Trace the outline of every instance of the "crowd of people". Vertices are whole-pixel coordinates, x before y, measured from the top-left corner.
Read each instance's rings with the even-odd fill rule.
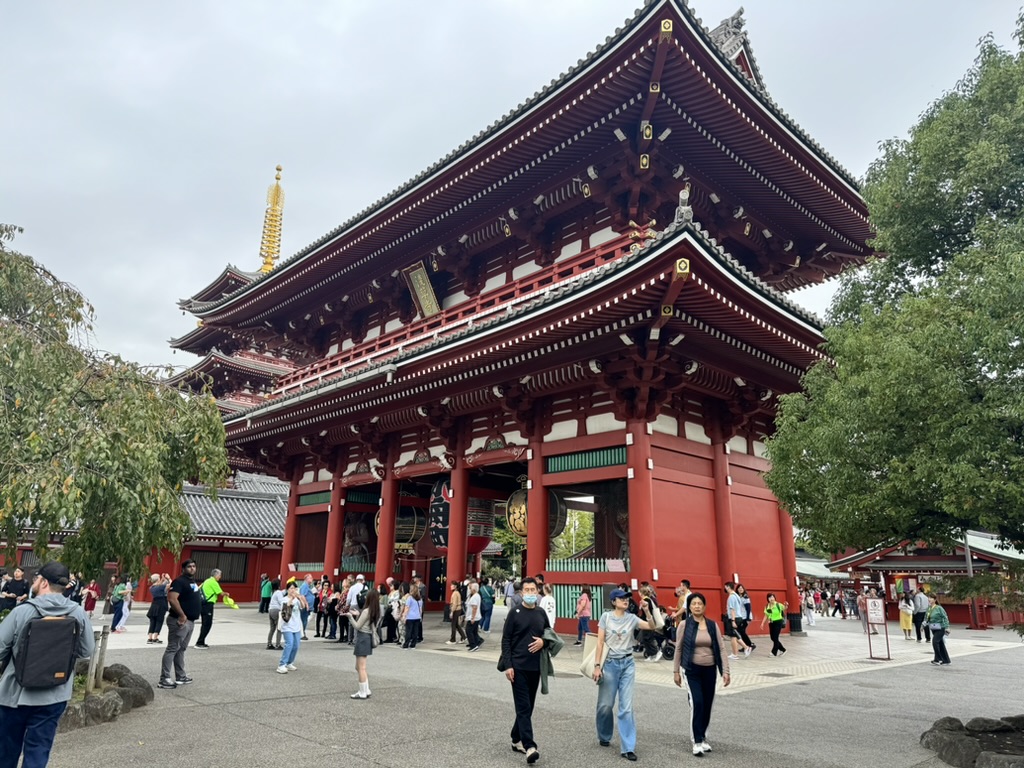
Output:
[[[576,645],[583,645],[597,615],[592,679],[597,683],[595,722],[598,744],[609,747],[617,728],[622,758],[637,761],[637,733],[633,713],[636,659],[654,663],[671,658],[674,683],[687,691],[692,754],[700,757],[712,750],[707,737],[718,680],[730,685],[730,664],[748,656],[757,648],[747,631],[757,609],[743,584],[728,582],[723,585],[725,610],[718,621],[707,615],[708,599],[683,579],[675,592],[675,603],[661,608],[654,586],[643,581],[635,591],[623,582],[609,592],[610,608],[597,605],[591,588],[583,587],[575,601]],[[259,612],[268,615],[267,650],[280,652],[274,667],[279,675],[294,672],[302,642],[312,638],[353,646],[357,688],[350,698],[361,701],[371,697],[367,660],[381,643],[413,650],[423,640],[424,582],[419,576],[406,583],[390,578],[375,586],[361,574],[335,581],[309,574],[302,579],[261,579]],[[450,585],[445,614],[451,630],[447,645],[463,644],[468,653],[476,652],[486,640],[497,595],[502,595],[508,612],[502,631],[499,667],[510,683],[515,715],[510,733],[512,750],[525,755],[529,764],[541,758],[531,722],[538,689],[547,692],[547,678],[554,672],[550,659],[563,645],[553,630],[558,613],[553,587],[539,575],[518,582],[496,583],[470,576]],[[220,584],[221,572],[215,569],[200,582],[195,561],[185,560],[176,579],[165,573],[150,575],[147,644],[158,644],[166,620],[167,638],[160,665],[159,689],[174,689],[193,682],[186,669],[186,655],[197,621],[201,628],[196,648],[208,649],[216,601],[231,601]],[[90,620],[103,595],[95,579],[89,582],[56,563],[49,563],[30,582],[21,568],[0,576],[0,608],[11,609],[30,600],[83,623],[92,639]],[[920,589],[898,596],[899,618],[905,639],[930,640],[936,666],[951,664],[944,640],[949,632],[949,618],[935,596]],[[844,590],[802,589],[799,608],[809,626],[817,616],[840,613],[862,619],[865,632],[875,631],[867,622],[867,601],[879,596],[871,586],[856,595]],[[129,576],[111,577],[103,604],[114,632],[123,631],[137,585]],[[774,657],[788,652],[780,639],[791,607],[769,592],[762,613],[760,630],[768,629]],[[16,612],[17,619],[0,622],[0,661],[10,654],[27,612]],[[50,715],[67,704],[62,692],[51,708],[27,709],[18,716],[38,716],[37,730],[45,736],[55,724]],[[0,716],[7,707],[9,677],[5,671],[0,681]]]

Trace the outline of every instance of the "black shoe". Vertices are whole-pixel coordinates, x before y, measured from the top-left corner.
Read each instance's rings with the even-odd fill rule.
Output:
[[[208,649],[211,647],[205,643],[197,643],[194,647],[198,649]]]
[[[267,650],[275,650],[275,646],[268,644],[266,647]]]
[[[621,757],[622,757],[630,761],[637,761],[637,756],[635,752],[631,751],[625,753],[621,753]]]
[[[277,645],[273,647],[276,650],[284,650],[283,646],[279,645]]]
[[[322,635],[318,632],[316,632],[315,635],[316,638],[318,638]]]
[[[522,742],[512,742],[511,747],[512,751],[523,754],[527,752],[526,748],[523,746]]]
[[[600,746],[605,747],[609,747],[610,745],[610,741],[600,740],[599,741]]]
[[[540,754],[538,749],[534,747],[527,749],[527,755],[526,760],[528,764],[532,764],[538,761],[540,757]]]
[[[190,684],[195,681],[191,677],[187,676],[178,677],[175,681],[177,685],[185,685]]]
[[[176,683],[172,680],[161,678],[158,683],[158,688],[169,689],[173,689],[177,687]]]
[[[583,643],[580,641],[576,641],[575,643],[574,641],[574,646],[581,646]]]

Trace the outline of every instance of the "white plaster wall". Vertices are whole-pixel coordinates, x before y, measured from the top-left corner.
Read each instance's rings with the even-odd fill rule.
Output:
[[[394,318],[385,324],[384,333],[389,333],[402,327],[403,325],[402,321],[398,318]]]
[[[613,228],[609,226],[595,232],[590,235],[589,242],[592,248],[616,238],[618,234]]]
[[[678,436],[678,419],[672,415],[666,414],[659,414],[652,426],[654,432],[674,436]]]
[[[514,280],[518,280],[534,273],[538,272],[541,268],[536,262],[531,259],[525,262],[521,263],[514,267],[512,272]]]
[[[336,342],[328,348],[327,355],[331,356],[335,354],[339,351],[339,346]]]
[[[702,425],[687,421],[685,424],[685,437],[690,440],[701,444],[710,445],[712,441],[705,433]]]
[[[463,291],[458,291],[445,297],[442,302],[443,309],[447,309],[468,300],[468,295]]]
[[[465,452],[465,456],[482,449],[485,445],[487,441],[487,437],[486,435],[480,436],[473,439]]]
[[[564,244],[555,260],[557,262],[567,259],[580,253],[582,249],[582,239],[578,239]]]
[[[745,436],[735,436],[727,442],[731,452],[746,454],[747,452],[747,440]]]
[[[506,284],[505,273],[499,273],[488,279],[483,288],[481,293],[486,293],[492,290],[494,290]]]
[[[577,435],[577,423],[575,420],[557,422],[553,425],[549,434],[545,436],[544,441],[551,442],[559,440],[575,438]]]
[[[322,468],[318,471],[318,475],[317,477],[318,481],[330,481],[332,478],[332,474],[330,470],[326,468]]]
[[[300,484],[304,484],[314,482],[314,470],[307,470],[303,475],[300,481]]]
[[[522,436],[518,430],[511,431],[505,432],[502,435],[507,445],[510,445],[523,442]]]
[[[591,435],[621,430],[624,422],[618,420],[612,413],[607,413],[587,417],[586,424],[587,434]]]
[[[766,446],[764,442],[755,440],[753,443],[754,455],[763,458],[767,458],[766,453]]]
[[[368,341],[376,338],[380,336],[380,329],[378,325],[368,329],[364,341]]]

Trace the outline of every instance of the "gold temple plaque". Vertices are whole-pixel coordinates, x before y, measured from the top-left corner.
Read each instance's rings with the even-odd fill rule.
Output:
[[[421,261],[404,269],[403,273],[415,304],[422,318],[429,318],[439,313],[441,309],[429,278],[429,274],[425,266]]]

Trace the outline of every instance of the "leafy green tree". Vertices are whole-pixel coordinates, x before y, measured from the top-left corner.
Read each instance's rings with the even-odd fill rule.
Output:
[[[905,139],[893,139],[882,143],[880,156],[869,168],[863,189],[877,237],[873,245],[884,257],[845,278],[829,315],[832,323],[858,320],[864,305],[877,309],[931,284],[957,255],[985,240],[1000,236],[1001,228],[1019,220],[1024,213],[1024,57],[1019,47],[1024,44],[1024,12],[1018,17],[1015,36],[1019,49],[1012,53],[996,46],[990,35],[981,41],[975,64],[956,86],[931,105]]]
[[[594,514],[570,509],[567,513],[567,518],[565,528],[562,534],[552,540],[550,546],[550,557],[558,559],[568,558],[592,546],[594,542]]]
[[[803,377],[804,391],[781,398],[776,434],[767,444],[773,467],[765,480],[812,545],[826,551],[871,547],[910,538],[941,544],[958,540],[967,528],[994,530],[1007,543],[1024,546],[1024,52],[1004,52],[986,38],[973,68],[955,88],[935,102],[905,140],[888,141],[869,172],[864,191],[884,258],[846,281],[830,313],[834,326],[825,330],[829,360],[816,365]],[[1018,21],[1016,39],[1024,45],[1024,14]]]
[[[183,483],[191,478],[215,488],[228,475],[223,428],[217,409],[210,396],[189,397],[161,382],[162,371],[147,369],[88,347],[94,309],[77,290],[63,282],[31,258],[9,248],[17,229],[0,225],[0,529],[9,559],[24,530],[37,530],[34,549],[41,560],[52,556],[47,547],[52,535],[72,530],[59,556],[72,570],[95,573],[108,561],[118,561],[124,573],[140,574],[145,556],[155,547],[177,552],[191,525],[178,497]]]
[[[812,546],[829,552],[850,547],[867,548],[912,537],[936,543],[957,540],[966,528],[981,528],[998,532],[1006,542],[1024,545],[1024,334],[1024,227],[1017,227],[997,246],[977,248],[955,259],[934,286],[875,311],[865,312],[860,321],[826,330],[831,360],[814,366],[803,379],[804,391],[781,398],[776,433],[767,443],[772,467],[765,479]]]

